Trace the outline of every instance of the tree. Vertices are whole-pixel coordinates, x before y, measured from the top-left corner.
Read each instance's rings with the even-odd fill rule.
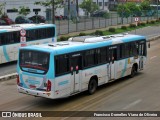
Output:
[[[40,5],[46,7],[52,7],[52,15],[53,13],[52,19],[52,23],[55,24],[55,11],[58,7],[59,8],[64,6],[60,3],[63,3],[63,0],[47,0],[45,1],[35,2],[34,4],[36,5]]]
[[[91,15],[93,12],[99,9],[99,6],[96,4],[92,2],[94,1],[90,0],[83,0],[83,2],[78,6],[81,8],[85,11],[87,12],[87,17],[89,12]]]
[[[131,11],[128,9],[126,4],[119,4],[117,8],[117,12],[121,18],[121,22],[123,25],[123,19],[124,17],[127,18],[130,16]]]
[[[147,16],[151,13],[148,11],[152,11],[150,10],[152,9],[150,5],[150,1],[148,0],[143,0],[145,1],[141,2],[140,7],[141,5],[144,15],[145,16]]]
[[[5,12],[3,10],[5,6],[5,3],[0,3],[0,15],[1,17],[4,13],[5,15]]]
[[[142,1],[140,5],[142,8],[142,10],[151,10],[150,1],[149,0],[146,0]]]
[[[131,12],[129,8],[128,8],[126,4],[119,4],[117,8],[117,13],[118,13],[120,17],[124,18],[124,17],[128,18],[130,16]]]
[[[135,4],[137,3],[132,2],[128,2],[127,4],[126,2],[126,7],[130,10],[130,14],[133,16],[141,16],[142,12],[141,14],[141,6],[137,5]]]
[[[27,16],[30,12],[29,7],[22,6],[18,7],[21,9],[18,11],[19,15]]]

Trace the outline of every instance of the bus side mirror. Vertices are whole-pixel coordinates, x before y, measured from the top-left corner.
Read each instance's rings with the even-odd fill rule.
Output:
[[[148,44],[148,48],[150,48],[150,41]]]

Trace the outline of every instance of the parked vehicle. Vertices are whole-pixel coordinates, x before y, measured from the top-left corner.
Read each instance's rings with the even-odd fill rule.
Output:
[[[62,15],[58,16],[55,16],[55,19],[58,20],[63,20],[67,19],[67,16],[63,16]]]
[[[106,17],[104,16],[110,12],[106,10],[105,10],[100,10],[93,12],[91,15],[91,17]]]
[[[3,18],[0,18],[0,19],[5,21],[7,25],[14,24],[14,21],[11,19],[7,17]]]
[[[35,23],[45,23],[46,21],[45,17],[40,15],[35,16],[37,15],[30,17],[29,19],[33,21]]]
[[[7,24],[4,20],[0,19],[0,25],[7,25]]]
[[[15,20],[16,25],[17,24],[28,23],[32,23],[34,22],[26,17],[22,16],[18,16]]]

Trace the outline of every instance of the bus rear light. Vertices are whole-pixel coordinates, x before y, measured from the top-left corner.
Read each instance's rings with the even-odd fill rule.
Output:
[[[51,82],[52,81],[48,80],[47,85],[47,90],[45,91],[51,91]]]
[[[17,85],[19,85],[20,84],[19,75],[17,75]]]

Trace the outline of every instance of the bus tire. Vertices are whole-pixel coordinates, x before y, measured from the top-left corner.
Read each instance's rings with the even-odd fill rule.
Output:
[[[97,88],[97,81],[95,79],[91,79],[88,85],[88,92],[90,95],[94,94]]]
[[[136,72],[136,67],[137,66],[133,65],[131,71],[130,77],[133,78],[135,76]]]

